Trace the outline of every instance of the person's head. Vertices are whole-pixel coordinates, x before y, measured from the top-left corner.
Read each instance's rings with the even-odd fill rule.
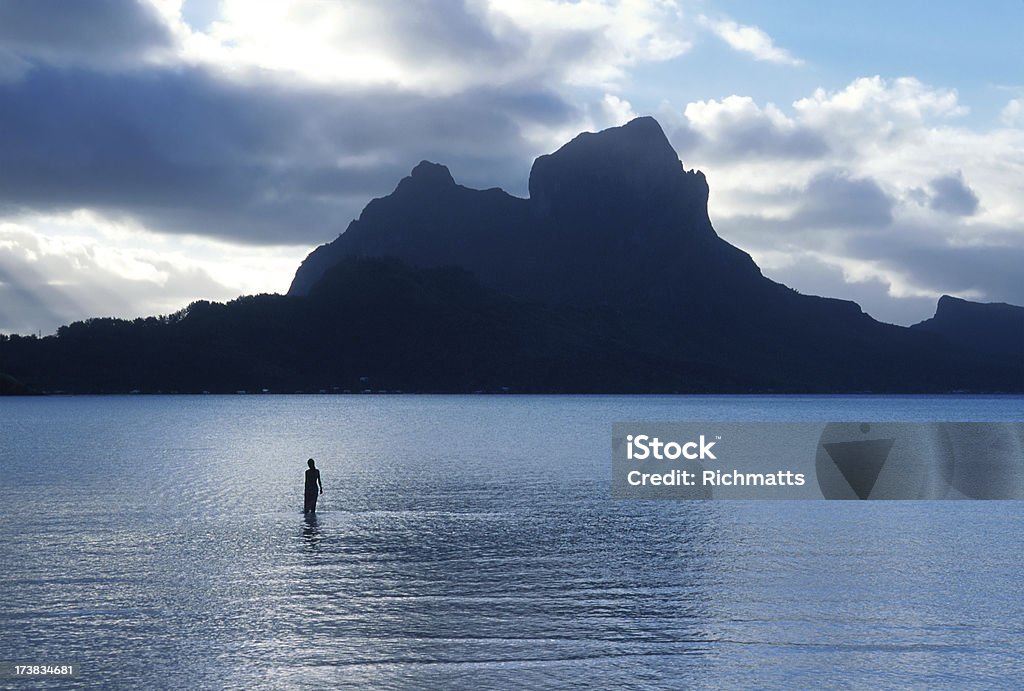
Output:
[[[315,467],[315,463],[313,459],[311,458],[307,461],[309,468],[311,468],[311,469]]]

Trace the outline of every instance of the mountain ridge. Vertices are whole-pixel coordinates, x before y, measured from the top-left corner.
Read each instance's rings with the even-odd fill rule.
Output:
[[[495,188],[479,191],[458,184],[446,166],[422,160],[387,196],[372,200],[337,239],[312,251],[297,270],[288,295],[244,297],[224,305],[199,301],[169,318],[75,322],[50,338],[0,337],[0,371],[34,390],[88,392],[274,390],[362,390],[366,381],[376,389],[435,392],[499,391],[541,393],[875,392],[1024,391],[1024,364],[1016,339],[1018,307],[980,306],[943,297],[933,319],[909,328],[878,322],[851,301],[801,294],[764,276],[750,256],[718,236],[707,213],[709,186],[702,172],[685,169],[655,119],[640,118],[620,127],[581,135],[534,163],[525,200]]]
[[[587,279],[597,275],[607,289],[608,279],[625,280],[616,266],[624,256],[634,258],[632,269],[662,278],[666,253],[679,258],[697,252],[705,259],[745,264],[749,274],[762,275],[749,255],[720,239],[713,229],[707,211],[709,188],[702,172],[685,170],[655,119],[643,116],[617,128],[579,135],[552,153],[538,157],[530,171],[528,199],[516,198],[499,189],[475,190],[455,184],[446,166],[423,161],[387,196],[373,200],[337,239],[314,250],[300,266],[287,294],[305,294],[328,266],[343,256],[392,256],[415,266],[459,265],[474,271],[484,281],[521,296],[572,303],[617,299]],[[635,217],[636,208],[643,209],[640,224]],[[686,219],[685,227],[678,227],[677,220]],[[683,266],[690,273],[701,267]],[[431,235],[432,244],[425,244],[425,235]],[[575,265],[579,271],[564,272]]]
[[[764,276],[749,254],[725,241],[715,231],[708,214],[709,185],[702,172],[685,168],[654,118],[645,117],[595,133],[582,133],[552,153],[538,157],[530,171],[529,197],[523,200],[496,189],[480,191],[457,185],[445,166],[423,162],[387,196],[373,200],[339,238],[314,250],[298,269],[289,294],[299,295],[315,282],[315,274],[342,258],[391,257],[415,267],[459,266],[474,273],[482,283],[516,297],[553,304],[606,308],[620,313],[627,328],[643,334],[632,345],[647,352],[678,356],[745,373],[775,371],[779,379],[811,381],[823,377],[826,360],[864,372],[867,386],[879,385],[869,370],[888,370],[895,352],[902,367],[919,372],[922,381],[953,368],[988,367],[991,351],[979,359],[964,355],[973,345],[924,328],[912,331],[875,320],[852,301],[801,294]],[[429,170],[444,181],[444,187],[413,184]]]

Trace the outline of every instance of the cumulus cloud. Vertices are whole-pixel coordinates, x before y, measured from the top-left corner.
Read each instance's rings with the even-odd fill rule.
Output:
[[[428,0],[383,0],[371,3],[349,0],[326,3],[292,0],[255,4],[246,0],[225,0],[220,18],[203,31],[190,31],[183,45],[186,57],[224,70],[246,72],[254,69],[294,75],[321,83],[359,85],[390,85],[407,91],[451,93],[468,88],[535,81],[608,86],[621,80],[629,67],[642,62],[668,60],[689,50],[681,11],[675,3],[658,0],[584,0],[570,4],[556,0],[465,0],[439,3]]]
[[[931,195],[929,205],[933,209],[957,216],[971,216],[978,210],[979,200],[977,196],[964,180],[961,172],[957,170],[957,173],[938,177],[932,180],[929,184]]]
[[[720,101],[712,100],[689,103],[684,110],[685,121],[677,123],[678,127],[689,129],[691,134],[682,134],[688,153],[702,160],[712,156],[721,159],[731,159],[755,157],[780,158],[814,158],[822,156],[829,146],[819,133],[796,122],[771,103],[762,108],[752,98],[732,95]],[[681,132],[675,131],[672,136],[679,136]]]
[[[795,66],[802,65],[803,61],[795,57],[785,50],[776,46],[770,36],[758,27],[742,25],[730,19],[713,19],[701,14],[699,18],[699,23],[723,40],[733,49],[750,55],[757,60]]]
[[[637,113],[633,109],[631,104],[627,101],[618,97],[613,94],[605,94],[600,104],[602,118],[607,124],[604,126],[619,126],[637,117]]]
[[[526,54],[526,64],[536,64],[547,74],[562,72],[564,83],[606,86],[618,83],[631,67],[641,63],[666,61],[690,51],[689,28],[679,4],[670,0],[584,0],[568,3],[558,0],[486,0],[481,2],[499,27],[510,24],[529,36],[530,51],[537,51],[537,61],[530,52]]]
[[[1000,115],[1003,124],[1011,127],[1024,125],[1024,99],[1011,99],[1002,110]]]
[[[221,71],[250,71],[254,69],[285,74],[322,83],[364,86],[387,84],[408,90],[451,92],[485,79],[504,64],[514,69],[516,52],[529,48],[528,37],[511,24],[496,28],[489,20],[485,8],[464,2],[430,3],[420,0],[387,0],[371,3],[344,0],[328,3],[314,3],[292,0],[269,3],[227,0],[222,4],[220,17],[204,31],[191,31],[185,43],[185,56]],[[504,78],[515,78],[510,72]]]
[[[844,283],[829,283],[837,297],[864,300],[868,312],[910,323],[928,316],[924,312],[911,319],[906,306],[947,292],[975,299],[1024,304],[1024,289],[1011,266],[1024,242],[1021,202],[1016,183],[1024,173],[1024,129],[1010,128],[982,131],[956,124],[967,111],[954,90],[932,87],[912,78],[866,77],[835,91],[820,90],[793,103],[789,111],[736,95],[717,101],[697,101],[670,115],[670,133],[679,149],[704,168],[710,182],[712,218],[720,234],[766,263],[765,273],[779,280],[793,280],[797,289],[818,293],[812,282],[825,275],[842,277]],[[793,146],[794,134],[814,146]],[[743,132],[761,132],[760,136],[743,137]],[[886,286],[882,300],[876,286]]]
[[[931,87],[914,78],[908,77],[886,80],[879,76],[858,78],[842,90],[831,92],[818,88],[812,96],[794,101],[793,108],[800,123],[822,133],[837,152],[873,156],[892,147],[920,137],[935,120],[946,121],[966,114],[968,109],[960,103],[956,90]]]

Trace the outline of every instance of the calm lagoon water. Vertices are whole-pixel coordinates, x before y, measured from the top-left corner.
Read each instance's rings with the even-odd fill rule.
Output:
[[[742,686],[829,687],[1024,686],[1024,502],[692,502],[612,501],[609,496],[611,423],[618,420],[1024,420],[1024,398],[1007,397],[701,397],[154,396],[0,399],[0,660],[78,663],[82,670],[74,685],[147,688],[348,686],[440,688]],[[302,516],[302,472],[310,455],[318,460],[325,487],[315,520]],[[25,681],[0,680],[0,688],[29,688]]]

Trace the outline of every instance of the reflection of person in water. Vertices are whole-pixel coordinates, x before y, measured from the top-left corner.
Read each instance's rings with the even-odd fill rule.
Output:
[[[318,495],[323,493],[322,483],[319,470],[315,468],[315,462],[311,457],[307,462],[309,467],[305,472],[304,512],[315,512]]]

